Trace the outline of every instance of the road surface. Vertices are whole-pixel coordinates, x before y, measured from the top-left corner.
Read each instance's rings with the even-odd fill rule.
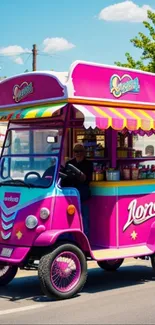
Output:
[[[108,273],[100,269],[95,262],[91,262],[88,273],[88,280],[82,292],[78,296],[73,299],[61,301],[50,300],[41,294],[36,272],[24,271],[19,271],[17,276],[8,287],[0,288],[0,324],[155,324],[155,276],[150,265],[150,261],[132,260],[127,260],[117,272],[112,273]]]

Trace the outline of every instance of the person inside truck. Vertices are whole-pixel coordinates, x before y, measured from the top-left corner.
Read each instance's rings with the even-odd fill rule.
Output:
[[[76,143],[73,148],[74,158],[68,161],[67,162],[65,166],[64,172],[65,174],[65,169],[68,176],[68,177],[62,181],[62,186],[69,186],[74,187],[79,191],[81,202],[81,210],[83,219],[84,231],[87,236],[89,236],[89,211],[87,202],[89,199],[91,194],[89,185],[92,179],[93,169],[93,163],[87,159],[86,158],[84,145],[80,143]],[[77,168],[81,173],[77,178],[70,170],[69,164],[70,164]]]

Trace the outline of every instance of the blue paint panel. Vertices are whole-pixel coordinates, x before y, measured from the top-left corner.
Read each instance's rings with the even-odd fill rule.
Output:
[[[115,196],[117,195],[118,187],[91,187],[91,194],[94,196]]]
[[[149,184],[151,185],[132,186],[134,187],[128,186],[130,187],[119,187],[118,190],[118,196],[127,195],[134,195],[149,194],[155,192],[155,185]]]
[[[119,195],[117,196],[132,195],[137,195],[154,193],[155,191],[155,187],[154,183],[149,185],[132,186],[126,187],[128,186],[116,187],[93,187],[91,188],[91,192],[93,196],[114,196]]]

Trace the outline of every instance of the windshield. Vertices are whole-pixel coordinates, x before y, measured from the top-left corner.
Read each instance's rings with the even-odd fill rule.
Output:
[[[37,187],[46,187],[50,186],[53,182],[55,178],[57,167],[58,161],[58,157],[60,150],[62,138],[62,129],[27,129],[13,129],[8,132],[1,160],[0,173],[0,185],[5,185]]]

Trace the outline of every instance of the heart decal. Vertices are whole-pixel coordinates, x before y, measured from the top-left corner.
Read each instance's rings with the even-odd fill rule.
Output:
[[[31,81],[29,84],[27,82],[23,82],[19,87],[19,85],[15,85],[13,89],[13,98],[16,103],[18,103],[19,102],[30,94],[33,93],[33,85]]]
[[[122,96],[123,94],[131,92],[134,93],[139,93],[140,89],[139,79],[137,77],[133,79],[132,78],[130,75],[126,74],[124,74],[121,78],[119,75],[115,74],[111,76],[110,83],[110,93],[112,93],[114,97],[118,98]]]

